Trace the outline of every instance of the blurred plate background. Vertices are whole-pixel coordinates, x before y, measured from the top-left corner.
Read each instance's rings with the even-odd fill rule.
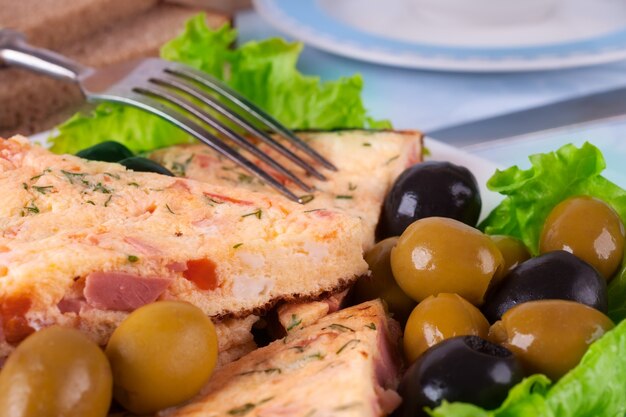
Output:
[[[626,2],[619,0],[562,0],[548,17],[536,22],[512,25],[483,26],[459,26],[458,22],[431,19],[419,13],[419,0],[253,0],[255,8],[266,20],[279,29],[320,49],[344,56],[376,63],[409,68],[484,72],[559,69],[592,65],[626,59]]]

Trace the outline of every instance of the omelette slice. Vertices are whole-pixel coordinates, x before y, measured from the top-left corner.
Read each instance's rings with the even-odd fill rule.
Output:
[[[214,374],[198,396],[182,407],[161,412],[160,417],[225,417],[236,416],[257,417],[279,416],[302,417],[326,417],[335,416],[374,417],[388,414],[398,406],[401,400],[394,390],[397,386],[399,370],[397,343],[400,333],[397,323],[387,318],[381,302],[376,300],[342,310],[327,316],[315,324],[290,333],[287,337],[250,353],[242,358],[225,366]]]
[[[241,320],[249,320],[243,327],[251,326],[250,314],[267,309],[279,301],[314,298],[343,289],[368,270],[362,256],[362,224],[358,219],[331,207],[313,210],[279,196],[254,192],[242,187],[229,187],[149,173],[132,172],[117,164],[88,161],[69,155],[56,155],[30,144],[24,137],[0,140],[0,318],[2,323],[0,357],[32,332],[49,325],[58,324],[80,328],[99,343],[105,343],[113,330],[130,311],[157,299],[173,299],[187,301],[199,307],[223,327],[220,336],[220,351],[235,347],[233,326],[242,334]]]
[[[363,245],[366,250],[374,244],[375,229],[379,219],[382,205],[386,194],[395,180],[404,169],[422,160],[422,133],[415,131],[379,131],[348,130],[333,132],[298,133],[301,138],[338,168],[338,172],[321,170],[328,180],[324,181],[310,177],[306,178],[304,172],[264,145],[258,145],[268,154],[302,178],[316,189],[312,194],[304,195],[307,210],[328,209],[349,214],[360,219],[363,225]],[[244,170],[216,154],[203,144],[174,146],[153,152],[150,157],[168,168],[177,175],[221,186],[243,188],[263,193],[269,196],[279,195],[275,190],[248,174]],[[293,190],[298,189],[283,176],[283,182]],[[268,167],[257,160],[257,164],[270,171]]]

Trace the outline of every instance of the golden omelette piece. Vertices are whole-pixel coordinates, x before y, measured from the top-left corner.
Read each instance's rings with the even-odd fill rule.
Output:
[[[0,140],[0,254],[0,318],[2,322],[0,357],[5,355],[29,333],[54,324],[78,328],[103,345],[117,325],[133,310],[152,301],[163,299],[181,300],[196,305],[215,321],[222,352],[236,348],[239,342],[252,343],[248,329],[254,320],[253,312],[271,308],[276,302],[316,298],[323,294],[342,290],[368,270],[362,255],[362,224],[357,218],[331,208],[313,211],[278,195],[261,194],[239,187],[224,187],[196,181],[131,171],[118,164],[88,161],[69,155],[57,155],[29,143],[24,137]],[[243,325],[231,322],[235,318],[249,320]],[[244,352],[232,351],[231,359]]]
[[[375,417],[388,414],[398,406],[401,400],[395,390],[398,384],[399,368],[397,346],[399,331],[397,323],[388,319],[380,300],[375,300],[338,311],[325,317],[315,324],[290,333],[286,338],[276,341],[265,347],[258,349],[217,371],[196,398],[182,408],[161,412],[160,417],[238,416],[257,417],[268,416],[313,417],[320,416]]]
[[[333,210],[359,218],[363,225],[363,245],[365,251],[374,245],[374,234],[385,196],[398,176],[408,167],[422,161],[423,135],[416,131],[374,131],[351,130],[337,132],[297,133],[301,138],[338,168],[337,172],[321,169],[328,180],[324,181],[305,176],[305,172],[289,162],[272,150],[263,145],[258,146],[317,190],[304,196],[306,210]],[[149,157],[162,164],[177,175],[230,188],[235,187],[256,191],[269,196],[279,195],[276,191],[231,162],[221,157],[202,144],[174,146],[153,152]],[[285,178],[278,175],[287,186],[294,190],[299,190]],[[262,168],[272,172],[270,168],[252,158]]]

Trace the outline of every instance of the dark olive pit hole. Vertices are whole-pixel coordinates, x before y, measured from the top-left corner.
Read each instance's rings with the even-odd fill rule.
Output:
[[[511,351],[501,346],[496,345],[477,336],[465,336],[463,340],[466,345],[471,349],[477,352],[490,356],[502,358],[506,358],[512,355]]]

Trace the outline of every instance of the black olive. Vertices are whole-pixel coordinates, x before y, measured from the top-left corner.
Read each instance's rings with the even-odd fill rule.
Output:
[[[131,157],[123,160],[119,161],[120,164],[131,170],[141,172],[149,172],[156,173],[169,176],[175,176],[172,172],[158,163],[146,158],[140,157]]]
[[[114,141],[105,141],[80,151],[75,155],[82,158],[90,160],[109,162],[117,162],[133,156],[132,151],[122,144]]]
[[[429,161],[411,167],[406,170],[398,177],[385,199],[381,218],[377,232],[378,241],[387,237],[400,236],[410,224],[419,219],[427,217],[449,217],[460,221],[473,227],[476,225],[481,209],[482,204],[477,182],[474,176],[467,168],[447,162]]]
[[[483,309],[484,314],[491,323],[500,319],[505,312],[516,305],[529,301],[547,299],[559,299],[573,301],[588,305],[606,314],[608,307],[606,280],[589,264],[566,251],[553,251],[528,260],[520,264],[509,272],[503,279],[500,285],[488,292]]]
[[[451,402],[456,401],[471,403],[489,410],[498,407],[506,397],[509,390],[524,377],[522,367],[511,351],[501,346],[496,345],[477,336],[460,336],[445,340],[427,350],[409,367],[400,384],[398,391],[403,399],[401,406],[391,415],[395,417],[410,417],[427,416],[424,407],[436,407],[444,400]]]

